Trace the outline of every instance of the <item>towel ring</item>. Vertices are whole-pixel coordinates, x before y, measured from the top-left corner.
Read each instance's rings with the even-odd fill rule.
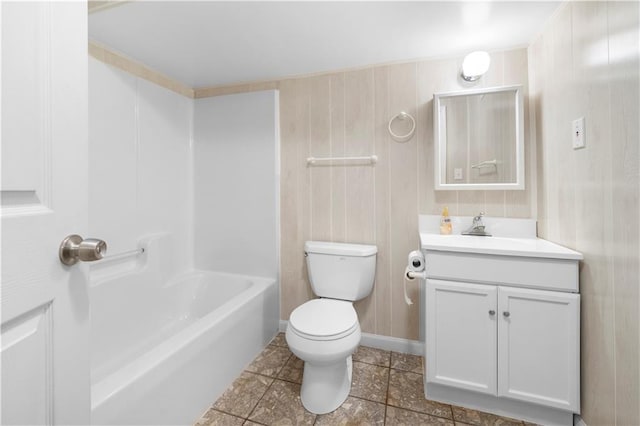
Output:
[[[392,138],[396,141],[401,142],[405,142],[409,140],[413,135],[415,131],[416,126],[415,119],[409,114],[403,111],[391,118],[388,124],[388,130]],[[408,118],[411,122],[411,128],[407,134],[403,135],[398,135],[393,132],[392,127],[392,122],[396,119],[404,120]]]

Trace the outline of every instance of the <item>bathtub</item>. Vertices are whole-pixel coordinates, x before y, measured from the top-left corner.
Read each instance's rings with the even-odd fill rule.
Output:
[[[272,279],[203,271],[195,271],[179,275],[165,283],[161,282],[160,267],[131,271],[101,280],[90,287],[92,316],[91,415],[92,424],[179,425],[192,425],[276,334],[278,326],[278,301],[277,282]]]

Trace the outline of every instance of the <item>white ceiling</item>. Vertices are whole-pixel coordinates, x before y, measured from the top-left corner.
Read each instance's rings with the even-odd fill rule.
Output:
[[[92,40],[125,54],[191,87],[201,87],[279,78],[411,59],[459,56],[476,49],[491,50],[527,46],[558,6],[559,2],[522,1],[510,2],[456,2],[452,1],[428,2],[218,2],[198,2],[134,1],[93,13],[89,17],[89,33]]]

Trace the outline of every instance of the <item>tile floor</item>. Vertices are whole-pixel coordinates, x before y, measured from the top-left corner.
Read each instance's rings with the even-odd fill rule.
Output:
[[[445,425],[524,425],[519,421],[424,399],[421,357],[360,346],[353,357],[353,381],[350,395],[340,408],[328,414],[316,415],[305,410],[301,404],[299,393],[304,363],[289,351],[283,333],[280,333],[246,369],[197,422],[194,426],[233,425]]]

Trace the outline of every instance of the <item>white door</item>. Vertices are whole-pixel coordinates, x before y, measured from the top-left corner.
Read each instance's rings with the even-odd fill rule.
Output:
[[[498,378],[498,395],[576,412],[579,412],[579,373],[580,369],[579,348],[580,341],[579,330],[579,294],[522,289],[500,287],[498,295]]]
[[[427,318],[426,337],[426,345],[427,381],[494,395],[496,394],[497,371],[497,341],[496,318],[497,296],[497,287],[457,282],[452,282],[428,279],[426,287],[426,314]]]
[[[83,235],[87,227],[87,4],[80,2],[49,3],[2,2],[0,6],[2,59],[1,68],[1,216],[2,220],[1,251],[1,404],[0,421],[4,424],[88,424],[90,409],[89,354],[88,347],[89,313],[86,265],[63,266],[58,258],[58,246],[66,235],[76,233]]]

